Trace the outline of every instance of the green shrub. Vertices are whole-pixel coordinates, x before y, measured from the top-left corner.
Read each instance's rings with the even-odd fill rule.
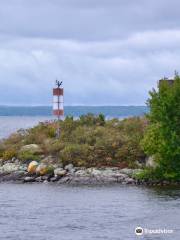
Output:
[[[31,151],[22,151],[18,153],[18,159],[24,162],[28,161],[32,161],[35,160],[36,161],[40,161],[40,156],[37,155],[32,153]]]
[[[60,158],[63,164],[66,164],[64,165],[71,163],[75,165],[76,166],[86,166],[88,165],[87,162],[89,154],[89,149],[88,145],[82,144],[84,145],[74,144],[69,144],[61,151],[60,152]]]
[[[5,151],[4,151],[2,155],[3,160],[11,160],[12,158],[17,156],[17,151],[14,149],[9,149]]]
[[[134,175],[135,178],[139,180],[152,181],[161,181],[163,180],[175,182],[173,181],[179,181],[180,177],[180,173],[174,172],[163,171],[165,170],[157,166],[157,168],[156,169],[152,168],[147,168],[145,169],[141,172]]]

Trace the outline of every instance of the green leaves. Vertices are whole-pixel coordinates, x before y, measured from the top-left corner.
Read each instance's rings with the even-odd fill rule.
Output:
[[[150,109],[150,112],[148,116],[150,123],[141,144],[144,150],[148,155],[152,155],[156,158],[159,163],[160,169],[161,167],[165,174],[166,171],[166,177],[169,173],[172,177],[174,172],[180,172],[180,78],[177,74],[172,85],[167,80],[161,81],[158,87],[157,91],[153,89],[150,93],[150,97],[148,100],[148,105]]]

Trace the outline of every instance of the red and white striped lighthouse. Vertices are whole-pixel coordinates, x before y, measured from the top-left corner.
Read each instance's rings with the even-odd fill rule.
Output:
[[[62,84],[63,83],[56,80],[56,82],[57,88],[53,88],[53,115],[57,116],[59,121],[61,119],[64,117],[64,90],[61,86]]]

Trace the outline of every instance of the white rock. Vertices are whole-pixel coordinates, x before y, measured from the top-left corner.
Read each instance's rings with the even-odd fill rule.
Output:
[[[88,176],[90,174],[86,171],[88,170],[79,170],[75,172],[75,176],[80,176],[78,177],[84,176]]]
[[[65,166],[64,169],[70,172],[72,171],[74,167],[73,164],[69,164]]]
[[[54,175],[57,176],[63,176],[68,172],[62,168],[56,168],[54,171]]]

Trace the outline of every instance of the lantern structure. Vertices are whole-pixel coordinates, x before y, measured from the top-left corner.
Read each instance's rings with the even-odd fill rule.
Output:
[[[60,86],[62,86],[62,82],[60,82],[56,80],[56,83],[57,87],[55,88],[53,88],[53,115],[57,116],[58,120],[63,119],[64,115],[64,89]],[[59,124],[58,122],[57,134],[58,138],[60,135],[60,131]]]

